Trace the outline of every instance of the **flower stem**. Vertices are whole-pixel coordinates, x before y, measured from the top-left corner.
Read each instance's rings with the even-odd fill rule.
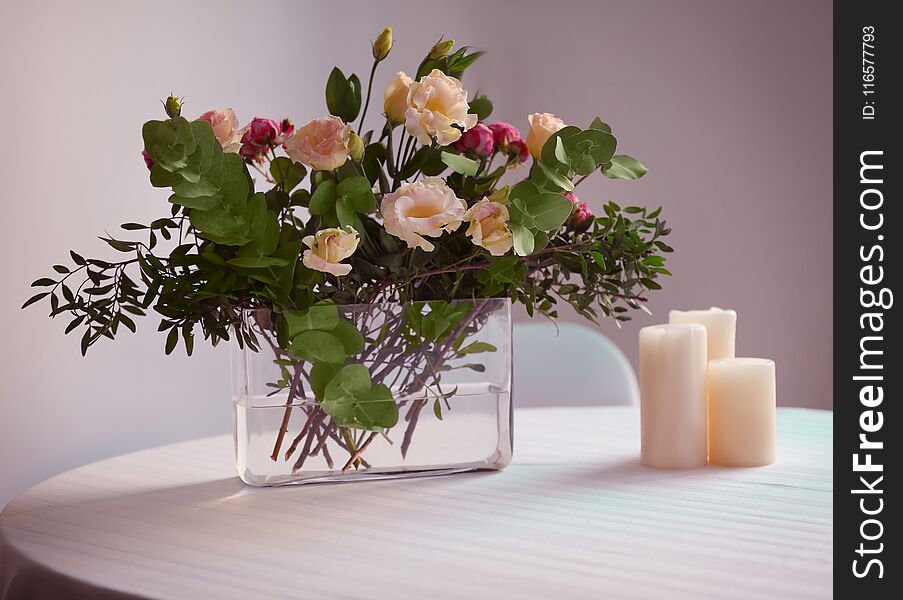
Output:
[[[358,134],[362,133],[362,129],[369,105],[371,94],[373,81],[376,69],[379,61],[375,60],[371,69],[368,85],[366,98],[360,121],[358,127]]]

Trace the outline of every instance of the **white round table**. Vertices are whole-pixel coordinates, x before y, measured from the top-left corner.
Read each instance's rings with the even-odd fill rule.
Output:
[[[754,469],[707,468],[673,471],[651,470],[638,465],[638,414],[635,408],[523,409],[515,414],[515,461],[506,471],[430,478],[274,488],[246,488],[234,474],[230,436],[203,439],[129,454],[75,469],[35,486],[12,501],[0,515],[0,600],[44,598],[214,598],[218,600],[261,598],[471,599],[478,598],[823,598],[831,596],[832,554],[832,412],[797,409],[778,409],[778,464]]]

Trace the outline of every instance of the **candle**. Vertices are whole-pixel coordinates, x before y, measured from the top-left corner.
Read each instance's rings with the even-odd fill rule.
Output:
[[[661,468],[688,468],[705,466],[707,457],[706,440],[706,373],[707,369],[706,328],[697,324],[668,324],[642,328],[640,332],[641,448],[641,463],[647,466]]]
[[[691,323],[705,325],[707,333],[708,360],[712,360],[724,358],[733,358],[735,354],[735,337],[737,316],[735,310],[723,310],[715,306],[707,310],[692,310],[688,311],[670,310],[669,317],[669,323]]]
[[[748,467],[772,464],[775,459],[775,418],[776,404],[775,365],[772,360],[755,358],[730,358],[710,361],[708,369],[708,407],[709,463],[723,466]]]

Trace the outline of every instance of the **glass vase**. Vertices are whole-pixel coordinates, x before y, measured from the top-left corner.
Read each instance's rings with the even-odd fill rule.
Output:
[[[512,458],[511,356],[511,300],[490,298],[452,301],[315,306],[305,311],[277,314],[267,309],[244,310],[242,327],[250,333],[251,343],[233,344],[232,361],[236,468],[247,485],[267,486],[316,482],[405,477],[503,469]]]

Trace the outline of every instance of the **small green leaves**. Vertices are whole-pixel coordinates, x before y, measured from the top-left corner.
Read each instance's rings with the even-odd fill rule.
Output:
[[[444,151],[441,154],[441,161],[456,172],[468,176],[475,176],[479,169],[479,162],[461,155]]]
[[[620,179],[633,180],[638,179],[645,175],[648,171],[647,167],[638,160],[628,155],[614,155],[610,161],[603,166],[603,172],[606,177],[613,179]]]
[[[347,78],[338,67],[334,67],[329,76],[326,87],[326,96],[327,108],[331,114],[340,118],[346,123],[352,123],[357,117],[361,107],[361,85],[357,76],[353,74]]]

